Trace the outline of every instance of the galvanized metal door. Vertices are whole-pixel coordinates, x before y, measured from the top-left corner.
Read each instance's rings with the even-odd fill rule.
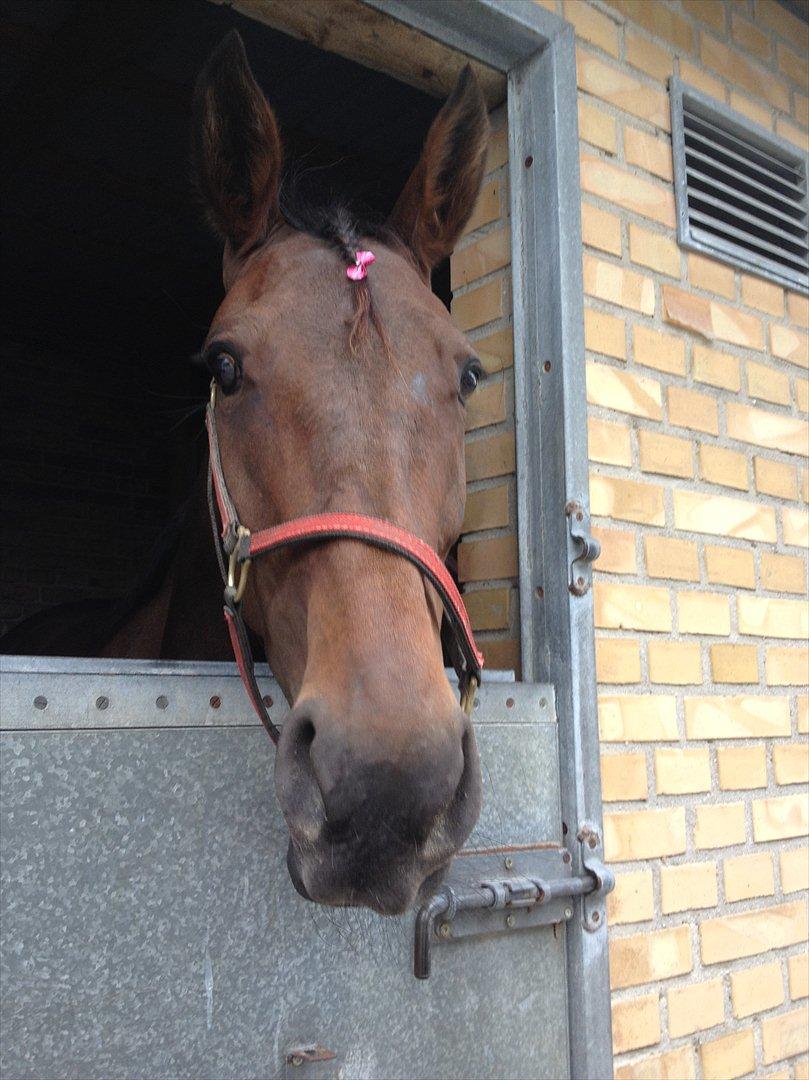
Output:
[[[492,913],[489,933],[460,941],[436,942],[430,980],[418,982],[412,974],[413,916],[387,920],[364,912],[328,912],[297,897],[285,868],[287,833],[273,793],[273,746],[253,717],[234,666],[2,658],[2,681],[2,1076],[7,1077],[309,1077],[562,1077],[569,1074],[564,921],[534,929],[509,929],[502,914]],[[484,811],[469,846],[562,845],[558,757],[553,691],[547,686],[491,681],[483,686],[475,716],[485,787]],[[273,718],[282,721],[286,707],[276,685],[265,679],[263,689],[274,699]],[[304,1060],[310,1046],[321,1046],[336,1056],[320,1063]]]

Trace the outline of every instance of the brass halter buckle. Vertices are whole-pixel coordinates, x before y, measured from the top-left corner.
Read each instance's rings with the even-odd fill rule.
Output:
[[[236,529],[236,542],[229,556],[227,578],[226,597],[230,599],[233,605],[239,604],[243,597],[247,582],[251,562],[251,558],[244,558],[240,563],[239,558],[239,551],[243,546],[241,542],[246,537],[249,542],[250,530],[239,524]]]
[[[476,693],[479,685],[476,678],[472,676],[469,681],[461,696],[460,703],[463,710],[467,717],[470,717],[474,705]]]

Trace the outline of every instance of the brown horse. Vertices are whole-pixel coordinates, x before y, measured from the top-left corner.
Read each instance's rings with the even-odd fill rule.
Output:
[[[275,117],[250,71],[240,37],[232,31],[212,55],[197,81],[193,159],[196,181],[212,223],[224,241],[224,297],[203,346],[202,357],[217,385],[216,414],[224,473],[240,518],[252,530],[311,514],[341,510],[385,519],[416,534],[445,557],[460,532],[465,494],[463,447],[465,401],[482,375],[481,364],[429,286],[430,270],[451,252],[473,209],[482,182],[488,127],[485,105],[473,73],[467,68],[428,133],[422,155],[383,229],[361,230],[344,211],[316,214],[293,204],[281,182],[283,153]],[[444,673],[440,635],[442,604],[416,568],[392,554],[346,539],[271,554],[254,565],[244,599],[245,621],[264,643],[268,660],[292,707],[276,751],[276,790],[290,833],[288,866],[300,894],[322,903],[365,905],[385,914],[402,912],[437,878],[470,833],[480,810],[480,774],[474,735]],[[176,558],[158,590],[104,645],[104,655],[218,658],[226,653],[220,586],[202,491],[190,507]],[[351,281],[345,273],[360,249],[373,249],[376,259],[365,280]]]

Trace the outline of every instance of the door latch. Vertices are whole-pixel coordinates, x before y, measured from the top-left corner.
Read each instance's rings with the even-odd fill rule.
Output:
[[[572,548],[572,557],[569,570],[569,590],[573,595],[582,596],[586,594],[592,583],[592,563],[599,557],[601,549],[600,544],[590,533],[590,522],[589,515],[582,502],[571,500],[564,506]]]
[[[537,927],[570,920],[574,913],[573,898],[582,897],[582,917],[585,928],[596,931],[605,922],[604,898],[614,885],[614,875],[600,860],[601,847],[598,832],[584,825],[578,834],[584,875],[573,876],[571,852],[554,844],[463,852],[452,862],[446,883],[417,911],[414,936],[414,976],[425,980],[430,976],[432,944],[470,936]]]

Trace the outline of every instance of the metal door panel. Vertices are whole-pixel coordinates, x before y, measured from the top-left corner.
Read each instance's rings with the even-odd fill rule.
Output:
[[[286,830],[272,791],[273,750],[263,731],[247,719],[243,702],[237,713],[243,726],[6,731],[2,736],[3,870],[2,1074],[6,1077],[255,1077],[329,1075],[351,1077],[564,1077],[568,1072],[564,926],[501,933],[436,947],[432,977],[420,983],[412,975],[412,916],[386,920],[366,912],[326,911],[297,897],[285,869]],[[485,786],[484,812],[470,844],[480,846],[561,841],[556,731],[549,688],[491,683],[483,687],[475,717]],[[283,1065],[290,1049],[317,1042],[339,1055],[315,1072]],[[151,702],[199,676],[144,676]],[[126,701],[124,676],[106,676],[109,697]],[[48,686],[49,706],[55,719],[56,689]],[[138,718],[122,708],[118,720],[130,724]],[[233,679],[231,666],[219,681]]]

